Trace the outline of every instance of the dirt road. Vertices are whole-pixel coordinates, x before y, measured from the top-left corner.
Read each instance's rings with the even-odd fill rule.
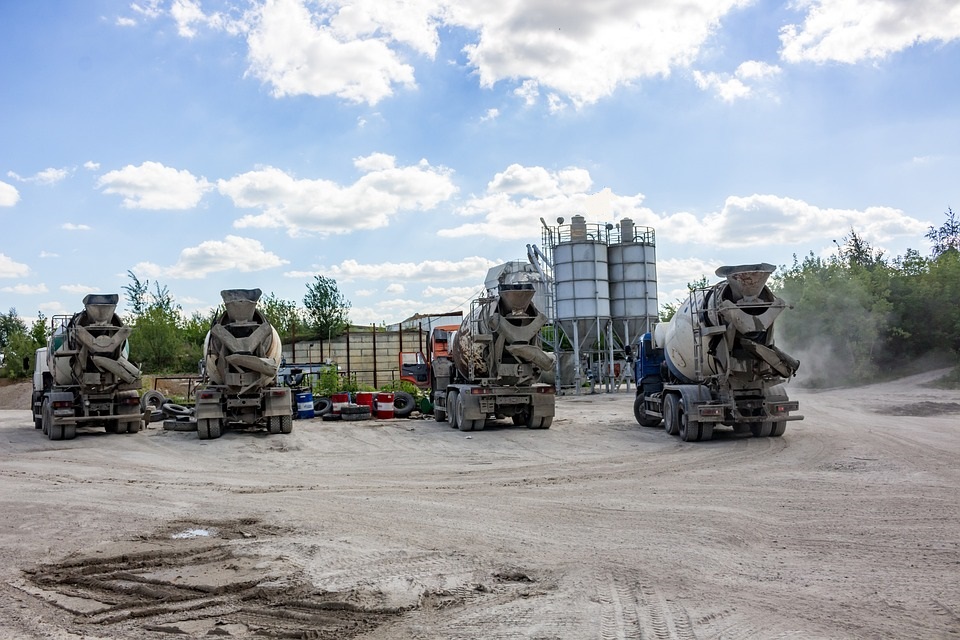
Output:
[[[0,638],[166,638],[181,637],[394,638],[699,638],[960,638],[960,392],[926,388],[933,374],[855,390],[808,393],[792,389],[807,420],[790,424],[783,438],[757,439],[720,431],[711,443],[687,443],[634,422],[630,394],[562,397],[553,427],[545,432],[504,425],[465,435],[433,420],[345,423],[299,420],[289,436],[233,431],[216,441],[198,441],[195,434],[152,429],[129,435],[82,434],[72,441],[52,442],[33,429],[27,411],[0,410]]]

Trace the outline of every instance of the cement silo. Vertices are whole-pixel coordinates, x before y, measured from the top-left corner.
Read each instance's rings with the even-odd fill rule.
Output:
[[[552,250],[555,293],[556,321],[575,351],[580,352],[593,348],[610,319],[610,293],[608,279],[608,253],[606,229],[599,225],[588,225],[582,216],[574,215],[570,224],[557,227],[557,241]]]
[[[656,262],[655,234],[652,228],[635,226],[631,219],[624,217],[611,237],[607,252],[611,319],[616,340],[621,346],[630,345],[641,335],[652,328],[658,317],[657,277]]]

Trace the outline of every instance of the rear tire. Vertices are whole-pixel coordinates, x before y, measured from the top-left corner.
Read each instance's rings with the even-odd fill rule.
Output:
[[[680,417],[679,412],[679,404],[676,394],[671,393],[665,396],[663,403],[663,420],[665,432],[670,435],[678,435],[680,430],[679,421]]]
[[[769,437],[779,437],[783,435],[787,426],[785,421],[781,421],[777,422],[773,422],[773,425]]]
[[[769,437],[773,429],[773,423],[769,421],[758,423],[750,423],[750,428],[751,432],[754,437]]]
[[[435,406],[434,409],[434,418],[436,422],[445,422],[447,419],[447,414],[445,409],[439,408]]]
[[[460,428],[458,413],[459,393],[456,391],[450,391],[447,396],[447,401],[446,405],[449,411],[449,419],[450,427],[458,429]]]
[[[281,434],[281,429],[280,416],[271,416],[267,418],[267,422],[268,432],[271,434]]]
[[[464,403],[459,394],[457,394],[456,401],[456,405],[454,408],[454,413],[456,417],[457,426],[460,431],[472,431],[474,428],[475,421],[471,419],[464,419]]]
[[[292,432],[293,426],[293,421],[292,416],[280,416],[280,428],[282,434],[288,434]]]

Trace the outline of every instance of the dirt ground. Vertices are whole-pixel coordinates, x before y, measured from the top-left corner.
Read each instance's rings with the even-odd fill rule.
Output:
[[[16,387],[0,390],[0,485],[0,638],[114,639],[194,637],[361,638],[596,638],[605,639],[960,638],[960,392],[927,388],[933,373],[875,386],[815,393],[791,389],[807,419],[790,423],[784,437],[758,439],[718,430],[714,441],[689,444],[634,422],[631,393],[562,396],[550,431],[490,425],[482,432],[462,433],[432,420],[348,422],[297,421],[290,436],[232,430],[219,440],[199,441],[195,434],[153,428],[127,435],[82,432],[74,441],[49,441],[33,426]]]

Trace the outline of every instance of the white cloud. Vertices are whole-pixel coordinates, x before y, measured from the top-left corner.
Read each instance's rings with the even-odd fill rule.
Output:
[[[397,283],[394,283],[389,285],[385,288],[385,292],[393,295],[397,295],[401,294],[405,292],[405,285]]]
[[[100,163],[92,161],[86,161],[83,165],[84,168],[91,171],[96,171],[100,169]]]
[[[88,225],[84,224],[66,223],[61,224],[61,228],[68,231],[90,231],[92,228]]]
[[[58,258],[59,254],[43,250],[40,252],[38,257],[43,258]]]
[[[283,273],[287,277],[298,278],[309,277],[321,273],[340,281],[369,280],[402,280],[408,282],[435,282],[465,280],[482,282],[488,270],[499,263],[477,256],[470,256],[457,261],[429,260],[416,263],[378,263],[362,264],[352,259],[344,260],[340,265],[319,268],[315,271],[294,271]]]
[[[17,189],[13,186],[7,183],[0,181],[0,206],[5,207],[12,207],[19,201],[20,195]]]
[[[2,253],[0,253],[0,278],[19,278],[27,276],[30,272],[29,267],[25,264],[19,263]]]
[[[253,239],[229,235],[223,241],[211,240],[202,242],[197,246],[183,249],[176,263],[166,267],[146,262],[137,264],[132,270],[136,274],[149,278],[199,279],[216,272],[230,271],[244,273],[251,273],[281,266],[289,262],[266,250],[260,242]]]
[[[124,27],[132,27],[137,25],[136,20],[126,17],[117,17],[115,23],[117,26]]]
[[[800,200],[770,195],[755,194],[747,197],[731,196],[727,198],[721,211],[707,215],[697,224],[690,225],[688,220],[680,220],[683,236],[673,233],[670,237],[684,237],[695,243],[708,244],[727,248],[772,245],[797,245],[832,237],[841,238],[853,228],[870,243],[884,243],[896,237],[923,235],[929,225],[916,219],[897,209],[879,206],[869,207],[862,210],[846,209],[824,209]]]
[[[147,161],[138,166],[128,165],[119,170],[113,170],[103,175],[97,182],[97,188],[102,188],[104,193],[123,195],[122,206],[129,209],[172,210],[183,210],[196,207],[205,192],[214,187],[203,177],[197,178],[188,171],[169,168],[158,162]]]
[[[525,106],[529,107],[534,105],[539,97],[539,86],[536,80],[524,80],[519,87],[515,89],[513,93],[524,101]]]
[[[698,87],[703,90],[713,90],[722,101],[730,103],[753,94],[755,87],[765,86],[773,78],[781,72],[780,67],[759,61],[747,61],[738,66],[733,74],[707,73],[695,70],[693,73],[694,79]]]
[[[398,0],[363,0],[345,6],[322,5],[316,14],[300,0],[267,0],[259,9],[257,18],[247,37],[249,49],[249,73],[272,86],[272,94],[276,97],[296,95],[327,96],[334,95],[351,102],[373,105],[392,94],[396,85],[415,87],[413,67],[403,62],[390,45],[400,42],[432,57],[437,47],[436,26],[432,24],[432,2],[402,2]]]
[[[867,59],[880,59],[919,43],[938,42],[945,43],[960,39],[960,7],[952,0],[806,0],[799,0],[796,6],[807,11],[802,25],[792,24],[783,27],[780,34],[782,59],[792,62],[810,61],[820,63],[833,61],[852,64]]]
[[[12,171],[7,172],[8,177],[20,182],[44,185],[51,185],[61,181],[70,175],[71,170],[66,168],[47,168],[31,176],[23,177]]]
[[[19,294],[28,295],[47,293],[48,291],[47,287],[42,283],[35,285],[21,284],[10,286],[0,288],[0,291]]]
[[[552,172],[542,167],[528,167],[515,164],[495,176],[488,184],[486,194],[469,200],[455,212],[459,215],[478,220],[438,231],[440,237],[494,236],[503,239],[527,239],[540,237],[542,233],[541,217],[551,226],[558,216],[568,217],[580,212],[591,221],[604,222],[615,222],[623,217],[629,217],[639,225],[648,225],[657,217],[648,209],[642,206],[644,195],[619,196],[606,189],[590,193],[592,181],[588,171],[574,167]]]
[[[656,265],[658,280],[665,282],[682,282],[687,283],[692,282],[705,275],[711,281],[717,268],[724,265],[717,260],[709,261],[697,258],[675,259],[667,259],[659,258]]]
[[[484,122],[494,120],[499,117],[500,113],[498,109],[494,108],[489,108],[485,113],[480,119],[480,122]]]
[[[79,295],[84,295],[97,290],[97,288],[81,284],[68,284],[59,286],[59,290],[66,292]]]
[[[133,11],[149,19],[156,19],[162,12],[160,7],[161,3],[161,0],[144,0],[138,3],[132,3],[130,6]]]
[[[667,76],[676,68],[689,66],[729,11],[750,4],[751,0],[691,0],[681,3],[612,0],[602,3],[576,2],[551,4],[505,0],[471,3],[448,0],[367,0],[316,2],[309,0],[264,0],[237,21],[217,14],[204,15],[198,0],[174,0],[170,12],[182,37],[193,37],[199,24],[246,36],[250,74],[267,84],[275,97],[302,95],[336,96],[347,101],[372,105],[394,94],[399,87],[415,88],[413,61],[404,58],[411,52],[432,60],[439,48],[441,34],[453,29],[472,34],[472,41],[462,49],[467,63],[483,88],[505,81],[518,83],[515,93],[528,107],[537,101],[543,88],[550,112],[562,111],[570,104],[578,108],[611,95],[618,88],[649,77]]]
[[[351,185],[343,186],[327,180],[297,179],[279,169],[266,167],[217,182],[220,193],[232,199],[236,207],[262,209],[262,214],[244,216],[234,223],[234,227],[286,228],[291,236],[309,232],[324,235],[348,233],[360,229],[373,229],[387,226],[392,216],[403,210],[429,210],[453,196],[457,191],[446,168],[430,166],[425,159],[414,166],[396,167],[394,157],[384,154],[374,154],[354,160],[355,167],[366,173]]]
[[[651,2],[638,3],[631,0],[612,0],[603,3],[575,2],[566,3],[516,2],[502,0],[480,3],[451,3],[445,16],[446,22],[474,29],[478,34],[477,42],[464,48],[469,64],[475,68],[482,86],[490,87],[500,81],[534,79],[539,85],[568,98],[577,107],[592,103],[613,93],[617,88],[644,78],[669,75],[674,68],[688,66],[725,15],[735,8],[749,4],[748,0],[691,0],[683,3]],[[562,104],[555,99],[551,107],[558,110]]]

